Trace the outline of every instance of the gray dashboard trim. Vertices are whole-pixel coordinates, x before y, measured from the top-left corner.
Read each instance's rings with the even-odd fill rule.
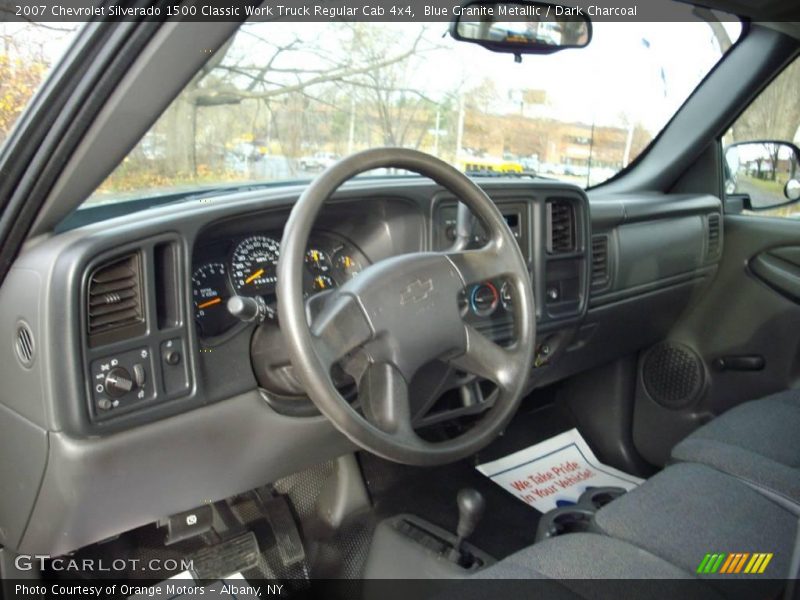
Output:
[[[592,297],[589,307],[589,311],[595,308],[615,303],[645,295],[652,292],[656,292],[689,282],[695,281],[699,281],[712,278],[717,273],[717,265],[712,265],[693,271],[657,280],[633,287],[620,290]]]
[[[156,521],[160,518],[260,486],[323,461],[353,451],[353,446],[322,417],[302,418],[285,417],[273,412],[257,392],[253,391],[197,410],[103,438],[77,439],[58,432],[49,433],[49,458],[42,485],[25,534],[17,550],[22,553],[62,554],[104,538]]]
[[[0,481],[4,482],[3,492],[0,496],[0,546],[17,547],[29,522],[31,514],[30,509],[39,492],[48,455],[48,439],[45,431],[4,406],[0,405],[0,448],[14,448],[15,454],[3,452],[4,460],[0,461]]]

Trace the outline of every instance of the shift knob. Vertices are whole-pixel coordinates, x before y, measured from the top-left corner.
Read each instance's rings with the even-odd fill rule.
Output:
[[[466,488],[459,491],[457,495],[457,502],[459,513],[459,518],[456,532],[459,540],[463,540],[469,537],[474,531],[483,514],[485,507],[485,501],[483,497],[477,490],[470,488]]]

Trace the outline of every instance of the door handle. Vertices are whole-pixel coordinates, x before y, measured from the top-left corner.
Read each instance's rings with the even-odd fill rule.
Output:
[[[738,356],[730,356],[720,357],[714,360],[712,364],[716,371],[760,371],[764,369],[765,365],[765,360],[763,356],[759,355],[742,355]]]
[[[800,303],[800,266],[771,254],[764,253],[752,258],[749,264],[752,273],[773,289],[795,302]]]

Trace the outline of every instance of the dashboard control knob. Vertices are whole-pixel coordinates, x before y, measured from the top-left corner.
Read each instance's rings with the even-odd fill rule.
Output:
[[[129,372],[125,369],[121,367],[115,367],[110,370],[106,376],[104,384],[104,389],[106,394],[114,398],[120,397],[131,391],[134,387],[134,382]]]
[[[175,366],[179,364],[181,360],[181,355],[179,351],[175,350],[168,350],[164,355],[164,360],[167,364],[171,366]]]
[[[99,409],[103,410],[107,410],[111,409],[113,405],[111,401],[106,398],[102,398],[97,401],[97,405]]]
[[[136,363],[133,367],[133,378],[135,382],[136,386],[140,388],[144,386],[146,382],[146,371],[143,365]]]
[[[470,296],[470,307],[475,315],[481,317],[487,317],[492,315],[495,311],[500,301],[500,295],[497,289],[493,283],[487,281],[473,287]]]

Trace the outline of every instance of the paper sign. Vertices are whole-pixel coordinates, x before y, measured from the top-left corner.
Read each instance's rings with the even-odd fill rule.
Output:
[[[581,494],[589,488],[609,486],[615,486],[629,490],[640,484],[643,480],[603,464],[597,459],[576,428],[505,457],[476,467],[480,472],[524,502],[544,513],[554,508],[576,503]]]

